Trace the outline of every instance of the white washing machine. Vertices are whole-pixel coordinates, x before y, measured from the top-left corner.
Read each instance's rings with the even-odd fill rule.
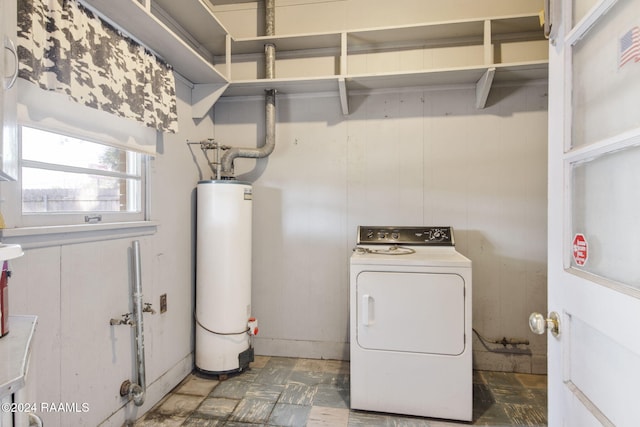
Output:
[[[358,231],[358,245],[350,259],[350,336],[351,408],[365,410],[468,421],[472,421],[472,311],[471,307],[472,285],[471,261],[455,250],[453,231],[451,227],[373,227],[359,226]]]

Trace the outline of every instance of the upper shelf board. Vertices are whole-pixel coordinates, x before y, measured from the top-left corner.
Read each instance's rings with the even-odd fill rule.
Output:
[[[170,15],[179,25],[188,30],[189,34],[208,51],[214,55],[224,55],[225,51],[225,39],[228,32],[215,16],[211,10],[203,0],[178,1],[174,0],[153,0],[159,7]]]
[[[370,47],[406,44],[425,44],[434,45],[451,42],[470,41],[484,41],[485,21],[491,22],[491,37],[500,38],[508,34],[519,35],[539,35],[542,39],[542,32],[537,15],[515,15],[509,16],[458,21],[451,21],[414,25],[368,29],[347,32],[348,48]]]
[[[350,76],[345,77],[347,90],[377,90],[381,89],[411,87],[474,84],[480,79],[487,70],[487,66],[469,67],[419,71],[404,73],[390,73]],[[517,81],[528,81],[543,80],[548,78],[548,61],[541,61],[504,65],[500,64],[492,65],[496,69],[493,81],[497,83]]]
[[[393,45],[403,43],[409,44],[422,43],[438,43],[444,40],[463,39],[477,39],[482,40],[483,36],[484,25],[483,21],[470,21],[466,22],[454,22],[443,24],[416,25],[390,28],[383,28],[348,32],[348,47],[351,48],[387,45]]]
[[[232,81],[221,97],[246,96],[255,96],[262,95],[266,89],[275,89],[281,94],[332,92],[338,91],[340,78],[344,78],[347,91],[361,90],[365,91],[413,87],[436,86],[453,86],[471,84],[475,84],[487,70],[487,66],[479,66],[396,73],[385,73],[311,78],[258,80]],[[509,64],[495,64],[495,75],[494,82],[499,83],[517,81],[528,81],[543,80],[548,78],[548,60]]]
[[[346,86],[349,91],[356,90],[376,90],[392,88],[431,86],[457,85],[475,83],[483,74],[487,68],[460,68],[458,69],[446,69],[426,71],[420,71],[405,73],[388,73],[384,74],[352,76],[346,77]]]
[[[516,16],[491,19],[491,29],[492,35],[497,37],[512,34],[535,34],[540,39],[544,38],[544,33],[540,23],[540,19],[538,15],[525,15],[521,16]]]
[[[263,95],[265,90],[272,89],[276,89],[277,93],[283,94],[306,93],[338,92],[338,77],[333,76],[331,77],[305,78],[293,79],[268,79],[244,81],[236,81],[229,85],[222,97]]]
[[[500,64],[493,65],[496,70],[494,80],[495,83],[512,82],[516,81],[520,82],[544,80],[548,79],[548,60],[541,60],[522,63]]]
[[[373,48],[383,46],[414,45],[418,44],[431,45],[466,42],[474,42],[483,43],[485,27],[485,21],[491,21],[491,36],[500,39],[509,35],[516,36],[525,35],[529,37],[544,38],[537,15],[515,15],[499,17],[475,19],[459,21],[451,21],[392,27],[382,27],[339,32],[267,36],[233,39],[231,47],[231,54],[251,54],[263,52],[265,43],[275,43],[277,52],[284,51],[307,50],[329,48],[341,48],[341,35],[346,34],[348,49]],[[172,0],[161,0],[167,2]]]
[[[232,39],[231,50],[232,54],[250,54],[264,52],[264,45],[268,43],[273,43],[276,47],[276,52],[289,51],[298,51],[311,49],[340,48],[341,44],[341,33],[315,33],[311,34],[306,34],[291,36],[265,36],[254,38],[250,38]]]

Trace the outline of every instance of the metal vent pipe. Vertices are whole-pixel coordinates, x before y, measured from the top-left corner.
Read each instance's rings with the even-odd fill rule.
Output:
[[[232,148],[226,151],[220,160],[223,178],[233,177],[233,163],[236,158],[263,158],[269,156],[273,151],[275,147],[275,119],[276,109],[275,107],[276,89],[267,89],[265,97],[265,142],[263,146],[259,148]],[[275,46],[272,42],[265,44],[265,79],[271,79],[275,78]],[[265,0],[265,32],[267,36],[271,36],[275,35],[275,0]]]
[[[271,36],[275,35],[275,0],[265,0],[265,36]],[[275,78],[275,46],[272,42],[265,44],[265,78],[270,79]]]
[[[276,89],[270,89],[266,91],[265,108],[266,133],[264,146],[257,148],[232,148],[226,151],[221,160],[222,173],[224,177],[228,177],[233,175],[233,163],[234,159],[239,157],[244,158],[261,158],[266,157],[272,153],[275,147],[275,117],[276,111],[275,107]]]
[[[265,35],[270,36],[275,35],[275,0],[265,0]]]

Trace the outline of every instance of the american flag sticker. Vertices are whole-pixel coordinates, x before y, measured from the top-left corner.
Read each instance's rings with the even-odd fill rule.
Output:
[[[625,33],[620,39],[619,64],[619,68],[623,67],[627,63],[633,60],[635,62],[640,62],[640,27],[636,26]]]

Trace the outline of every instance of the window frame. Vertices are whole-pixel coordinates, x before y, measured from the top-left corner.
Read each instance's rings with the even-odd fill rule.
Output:
[[[55,126],[44,126],[36,123],[18,122],[18,148],[19,162],[17,186],[17,191],[13,192],[14,203],[10,203],[15,207],[14,218],[15,226],[20,228],[70,226],[129,223],[149,221],[149,185],[150,155],[140,151],[92,138],[77,133],[59,129]],[[128,152],[136,152],[141,156],[140,169],[140,197],[139,204],[140,208],[138,212],[109,212],[97,210],[66,212],[23,212],[22,202],[23,198],[23,180],[22,176],[24,167],[39,166],[39,162],[23,159],[22,152],[23,147],[22,132],[23,126],[74,138],[89,142],[119,149]],[[58,167],[52,166],[45,169],[63,172],[80,172],[83,168],[60,165]],[[85,169],[88,174],[92,169]],[[105,176],[114,175],[106,172]]]

